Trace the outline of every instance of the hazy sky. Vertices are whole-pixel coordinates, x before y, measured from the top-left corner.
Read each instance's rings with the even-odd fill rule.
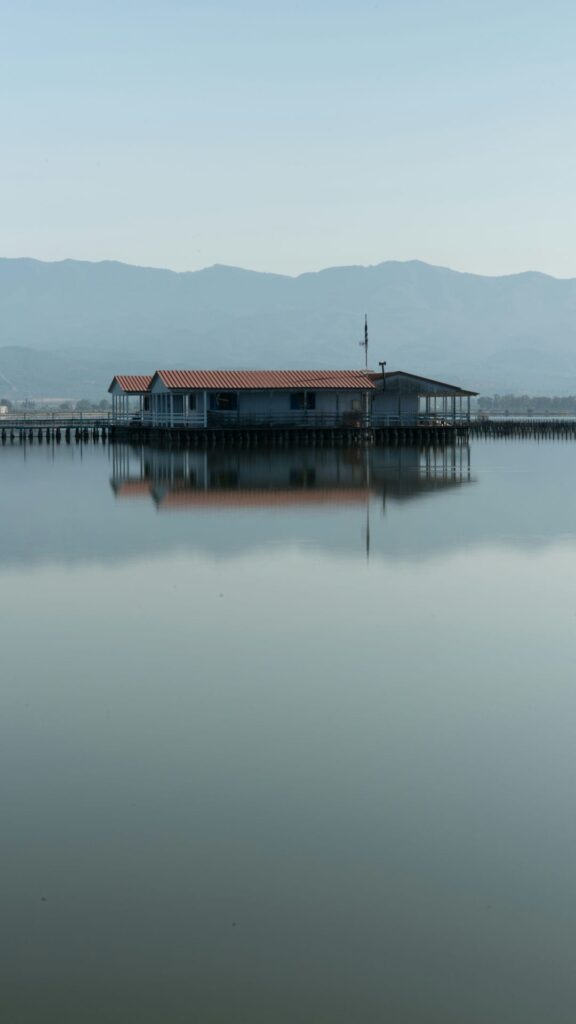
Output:
[[[282,4],[269,0],[98,0],[0,0],[0,255],[117,260],[191,270],[217,262],[292,274],[329,265],[416,258],[485,274],[537,269],[562,276],[576,276],[576,104],[576,6],[570,2],[521,0],[291,0]]]

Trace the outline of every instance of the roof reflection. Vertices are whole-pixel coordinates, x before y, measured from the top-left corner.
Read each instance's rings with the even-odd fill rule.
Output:
[[[453,446],[421,449],[414,447],[333,449],[299,449],[256,451],[222,449],[174,451],[119,445],[113,448],[111,485],[118,499],[151,499],[160,511],[180,510],[263,508],[364,505],[371,498],[402,501],[471,482],[470,453],[467,443]]]

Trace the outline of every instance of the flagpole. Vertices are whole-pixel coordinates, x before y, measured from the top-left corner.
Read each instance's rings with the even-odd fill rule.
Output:
[[[364,335],[364,339],[358,343],[360,347],[363,347],[365,352],[365,369],[368,370],[368,343],[369,345],[368,336],[368,331],[367,314],[365,314]]]

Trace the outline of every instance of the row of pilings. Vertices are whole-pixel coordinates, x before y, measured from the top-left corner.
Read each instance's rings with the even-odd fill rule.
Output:
[[[576,419],[516,419],[496,420],[487,419],[472,421],[469,428],[469,437],[498,439],[499,438],[539,439],[554,438],[567,440],[576,438]]]
[[[29,425],[30,426],[0,426],[0,441],[2,445],[9,443],[54,443],[59,444],[63,442],[68,445],[74,441],[78,443],[92,441],[96,443],[105,442],[111,438],[109,429],[105,427],[41,427]]]
[[[236,448],[273,447],[322,447],[382,445],[437,446],[457,443],[459,439],[466,439],[469,433],[465,427],[449,425],[439,425],[433,428],[427,426],[342,429],[334,428],[288,429],[274,428],[258,429],[238,428],[218,429],[214,428],[190,429],[160,427],[122,426],[110,427],[110,441],[126,442],[171,449],[231,447]]]
[[[433,446],[457,443],[460,439],[477,438],[543,438],[576,439],[576,419],[510,419],[502,420],[482,419],[464,425],[443,424],[408,426],[389,426],[378,428],[296,428],[229,428],[225,429],[207,428],[200,429],[161,427],[144,427],[140,425],[117,425],[105,423],[66,425],[62,424],[14,423],[6,422],[0,424],[0,440],[2,444],[18,442],[24,443],[43,442],[62,443],[100,441],[135,443],[168,448],[250,447],[318,446],[415,445]]]

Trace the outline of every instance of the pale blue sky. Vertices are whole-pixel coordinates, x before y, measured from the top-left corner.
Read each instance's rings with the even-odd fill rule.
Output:
[[[420,0],[399,2],[331,0],[189,2],[140,0],[49,0],[0,0],[0,255],[116,260],[190,270],[218,262],[293,274],[330,265],[416,258],[489,275],[533,268],[562,276],[576,276],[576,69],[576,7],[569,2]]]

